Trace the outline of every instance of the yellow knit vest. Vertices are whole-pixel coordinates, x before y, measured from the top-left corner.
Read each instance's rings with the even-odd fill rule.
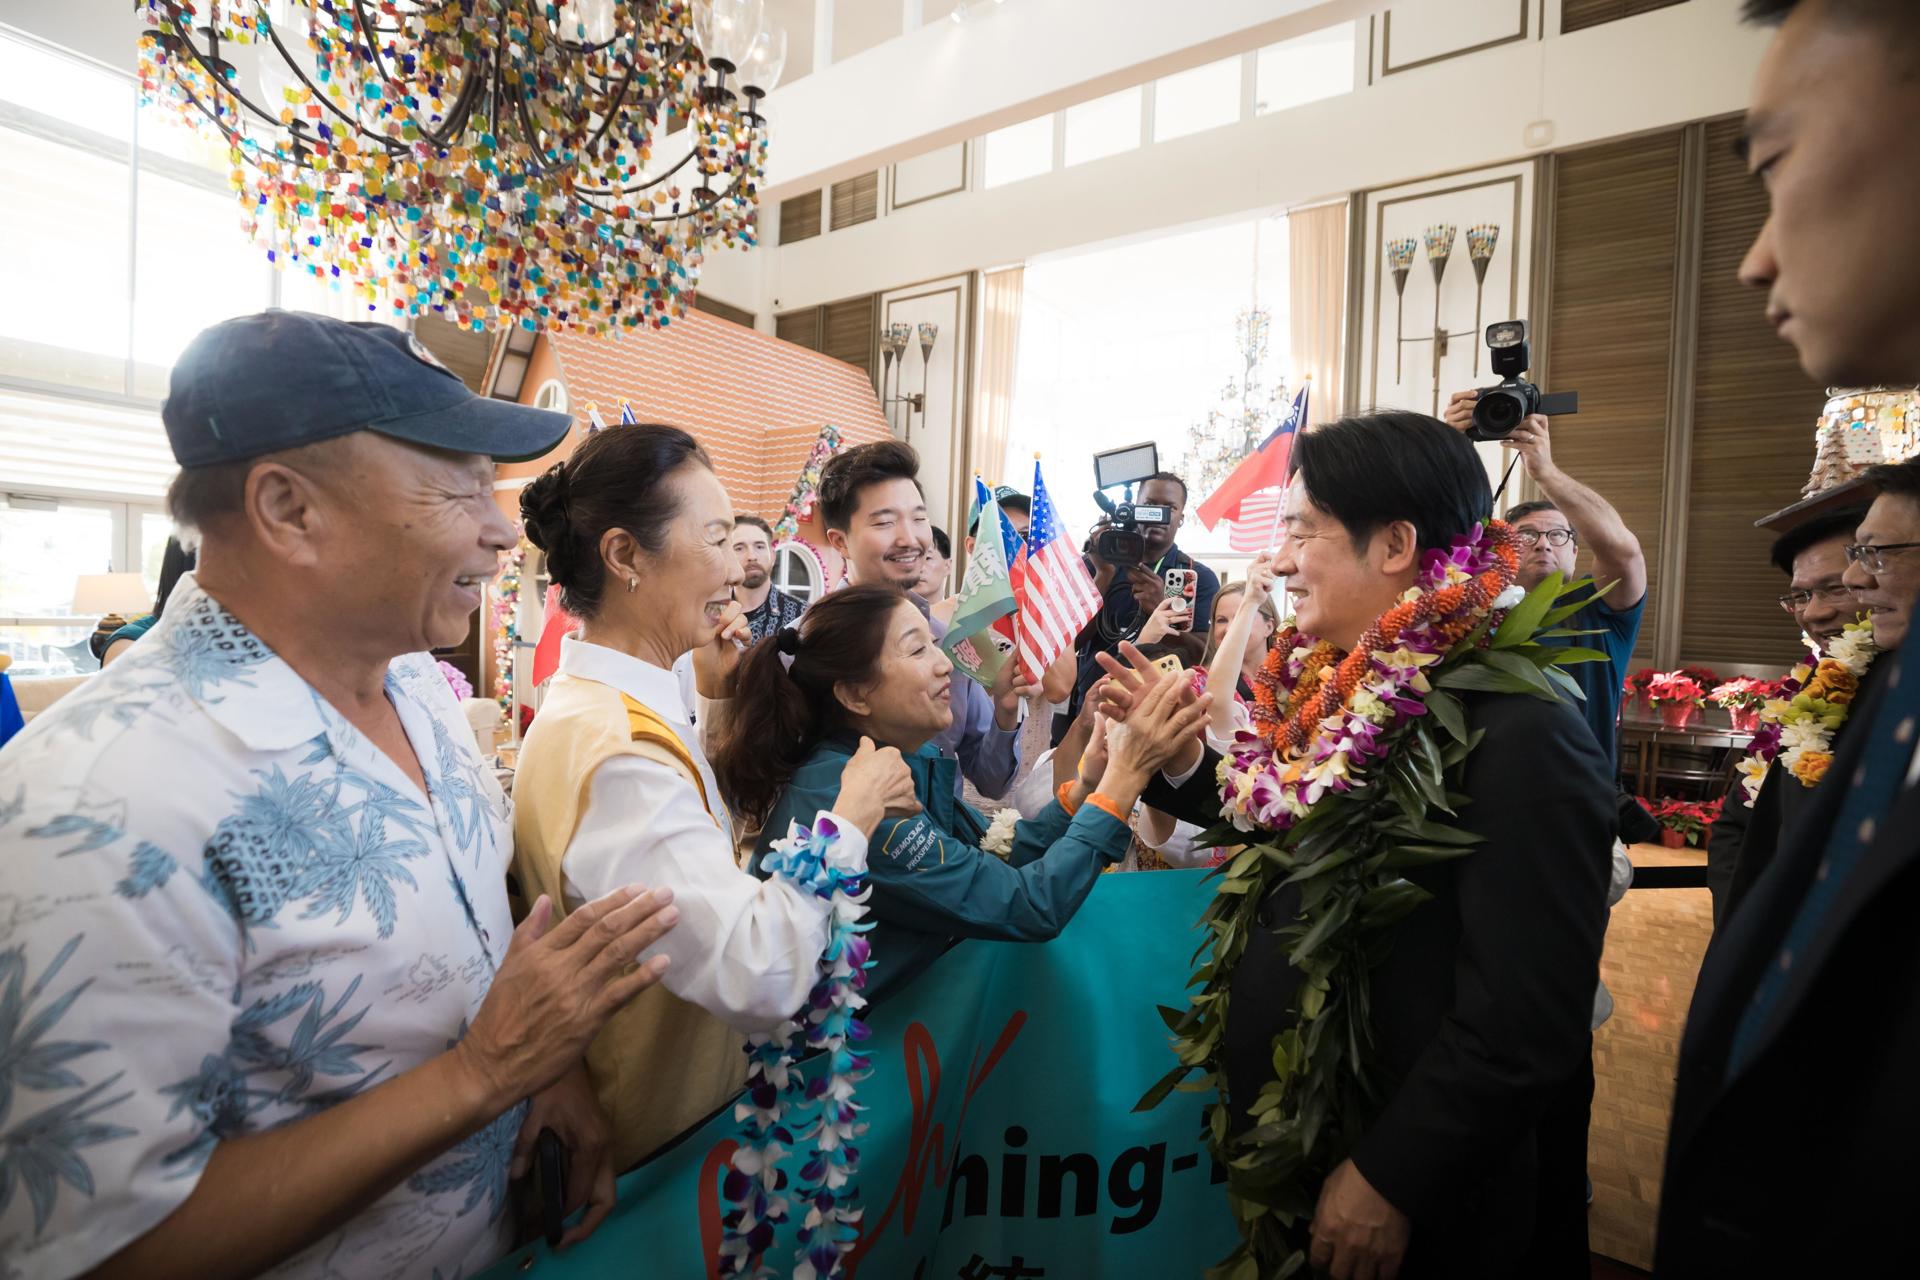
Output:
[[[566,674],[555,675],[520,752],[515,779],[515,871],[529,903],[544,893],[555,903],[556,919],[581,905],[566,895],[562,861],[586,806],[593,772],[605,761],[619,755],[639,755],[677,769],[698,789],[710,815],[716,808],[687,749],[673,730],[648,708],[607,685]],[[643,992],[613,1017],[588,1050],[587,1061],[594,1087],[612,1122],[616,1169],[625,1170],[718,1108],[743,1086],[745,1072],[744,1037],[719,1019],[657,985]],[[630,819],[636,833],[645,831],[652,815],[635,812]],[[717,827],[731,840],[725,818],[715,817]]]

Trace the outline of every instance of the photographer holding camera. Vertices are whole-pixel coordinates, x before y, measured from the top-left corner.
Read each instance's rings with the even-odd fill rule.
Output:
[[[1503,518],[1515,528],[1520,544],[1519,584],[1530,591],[1554,571],[1573,581],[1578,553],[1583,544],[1592,552],[1591,582],[1612,585],[1608,591],[1565,621],[1564,629],[1599,633],[1560,641],[1604,650],[1609,660],[1576,664],[1566,669],[1585,694],[1584,714],[1612,767],[1616,762],[1616,731],[1623,676],[1636,642],[1646,599],[1647,573],[1642,547],[1612,505],[1591,489],[1561,471],[1552,459],[1548,417],[1535,413],[1524,418],[1500,443],[1519,454],[1545,499],[1509,507]],[[1446,409],[1445,422],[1471,436],[1475,405],[1482,392],[1470,390],[1454,393]]]
[[[1624,672],[1636,642],[1647,594],[1646,563],[1639,542],[1609,502],[1559,469],[1552,459],[1548,416],[1527,410],[1572,411],[1569,397],[1549,402],[1518,376],[1527,361],[1523,327],[1506,352],[1493,342],[1500,325],[1488,331],[1503,384],[1486,392],[1470,390],[1452,395],[1444,421],[1474,440],[1494,439],[1518,454],[1546,500],[1521,503],[1504,512],[1521,545],[1517,584],[1530,591],[1554,572],[1571,581],[1583,540],[1594,554],[1590,581],[1612,586],[1561,624],[1564,630],[1597,633],[1545,642],[1588,646],[1606,652],[1608,660],[1580,663],[1564,669],[1584,693],[1583,713],[1611,770],[1616,768],[1617,720]],[[1528,1274],[1548,1274],[1582,1266],[1588,1253],[1587,1224],[1581,1194],[1591,1203],[1591,1185],[1586,1173],[1593,1077],[1590,1052],[1578,1072],[1559,1089],[1540,1120],[1536,1136],[1541,1183],[1555,1192],[1543,1198],[1527,1260]],[[1475,410],[1483,396],[1494,402]]]
[[[1089,558],[1096,585],[1103,592],[1103,606],[1077,637],[1077,678],[1065,712],[1055,716],[1052,737],[1056,747],[1077,715],[1089,689],[1102,677],[1097,654],[1116,652],[1122,640],[1134,640],[1164,602],[1176,594],[1182,603],[1171,606],[1179,618],[1163,642],[1176,650],[1186,666],[1198,665],[1204,655],[1219,576],[1175,545],[1188,496],[1184,480],[1168,471],[1157,471],[1140,481],[1133,508],[1165,508],[1164,521],[1113,521],[1112,528],[1137,527],[1139,558],[1111,553],[1111,539],[1102,535],[1110,522],[1102,521],[1089,541]]]

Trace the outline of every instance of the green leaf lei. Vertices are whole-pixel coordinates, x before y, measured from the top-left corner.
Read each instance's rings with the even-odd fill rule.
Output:
[[[1365,786],[1326,793],[1288,830],[1246,847],[1223,868],[1223,879],[1202,920],[1207,933],[1190,986],[1200,988],[1184,1011],[1161,1006],[1179,1062],[1135,1107],[1150,1110],[1175,1090],[1214,1093],[1204,1117],[1210,1150],[1226,1169],[1229,1200],[1243,1237],[1239,1248],[1207,1273],[1214,1280],[1283,1280],[1306,1268],[1310,1227],[1322,1183],[1377,1117],[1384,1104],[1368,1010],[1370,972],[1391,948],[1392,927],[1431,895],[1401,874],[1412,868],[1466,856],[1481,838],[1428,815],[1436,811],[1453,817],[1472,798],[1457,791],[1464,762],[1485,731],[1468,731],[1459,692],[1526,694],[1548,700],[1582,696],[1562,666],[1606,657],[1596,650],[1541,643],[1586,634],[1557,628],[1606,589],[1585,583],[1567,586],[1554,574],[1492,626],[1485,620],[1430,667],[1426,714],[1408,717],[1390,732],[1383,762],[1368,769]],[[1293,1024],[1272,1039],[1273,1075],[1253,1101],[1251,1130],[1230,1139],[1225,1074],[1218,1057],[1228,1013],[1229,987],[1262,903],[1285,882],[1300,886],[1301,914],[1277,932],[1302,980],[1292,1006]],[[1248,834],[1224,821],[1198,838],[1204,843],[1239,845]]]

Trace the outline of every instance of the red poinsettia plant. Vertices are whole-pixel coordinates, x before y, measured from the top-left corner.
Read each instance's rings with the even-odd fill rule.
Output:
[[[1690,801],[1668,798],[1645,802],[1649,811],[1665,831],[1677,838],[1666,842],[1696,847],[1706,845],[1712,824],[1720,817],[1723,799],[1719,797],[1709,801]]]
[[[1704,701],[1709,685],[1697,679],[1685,670],[1656,674],[1649,682],[1647,692],[1648,700],[1655,705],[1666,703],[1689,703],[1698,705]]]
[[[1654,668],[1648,667],[1631,673],[1623,681],[1623,693],[1628,699],[1645,697],[1650,683],[1658,673]]]
[[[1713,703],[1729,710],[1758,708],[1771,697],[1775,696],[1776,682],[1765,682],[1745,677],[1736,677],[1713,688],[1709,696]]]
[[[1679,668],[1677,674],[1683,675],[1691,679],[1709,690],[1721,682],[1721,677],[1714,670],[1704,667],[1693,666]]]

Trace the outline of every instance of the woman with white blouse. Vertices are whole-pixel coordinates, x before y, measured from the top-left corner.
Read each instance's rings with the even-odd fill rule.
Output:
[[[662,982],[615,1017],[589,1051],[588,1064],[600,1101],[611,1117],[617,1168],[627,1168],[723,1104],[743,1083],[745,1033],[774,1028],[805,1004],[829,935],[829,903],[779,878],[762,882],[736,865],[734,825],[707,761],[706,747],[726,709],[716,698],[746,628],[731,594],[743,575],[729,545],[735,512],[699,444],[675,427],[629,424],[602,429],[522,491],[521,510],[528,538],[546,553],[549,575],[583,629],[563,642],[560,664],[520,752],[515,783],[516,874],[529,901],[542,892],[569,909],[631,882],[670,888],[681,923],[643,958],[664,954],[670,963]],[[898,752],[865,744],[844,769],[830,817],[840,833],[828,855],[838,865],[865,868],[868,835],[886,815],[915,812],[912,778]],[[689,706],[673,664],[693,653],[699,706]]]

